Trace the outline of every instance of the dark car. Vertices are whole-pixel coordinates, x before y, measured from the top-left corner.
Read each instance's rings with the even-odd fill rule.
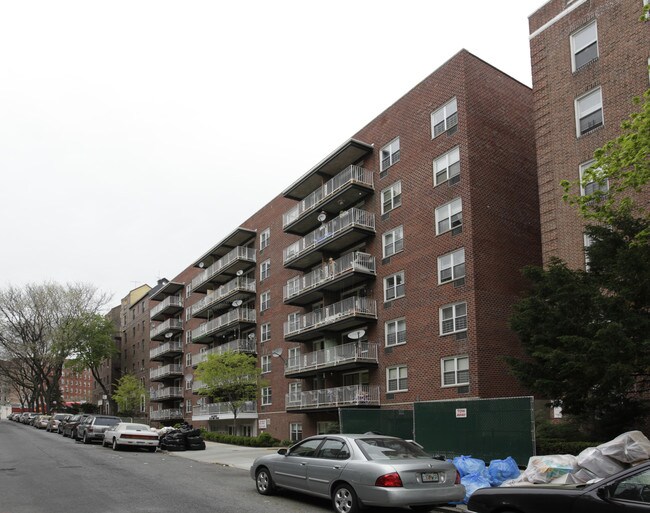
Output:
[[[69,420],[62,424],[62,433],[64,437],[68,436],[74,439],[77,439],[77,429],[80,423],[90,416],[89,414],[77,414],[72,416]]]
[[[570,485],[534,485],[478,489],[472,494],[468,503],[468,513],[514,512],[519,513],[613,513],[650,512],[650,460],[592,484]]]
[[[118,417],[102,415],[90,415],[77,426],[76,435],[75,439],[83,441],[84,444],[88,444],[95,440],[101,442],[104,438],[104,432],[108,429],[120,423],[121,419]]]

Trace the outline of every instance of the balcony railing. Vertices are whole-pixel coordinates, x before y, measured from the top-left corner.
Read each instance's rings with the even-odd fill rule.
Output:
[[[150,391],[150,400],[154,401],[161,400],[181,398],[183,397],[183,389],[180,387],[165,387]]]
[[[358,166],[350,165],[323,185],[301,201],[294,207],[283,215],[283,228],[285,228],[306,213],[317,209],[347,185],[351,183],[360,183],[372,188],[373,186],[373,174],[372,172]]]
[[[150,338],[154,339],[156,337],[167,331],[174,330],[182,330],[182,321],[178,319],[168,319],[150,330]]]
[[[150,420],[158,420],[183,419],[183,413],[181,409],[166,409],[162,410],[150,410]]]
[[[181,297],[177,296],[169,296],[164,300],[153,308],[151,309],[150,314],[150,318],[153,318],[166,309],[171,307],[182,308],[183,302]]]
[[[182,375],[182,366],[179,364],[169,364],[158,368],[150,370],[150,380],[158,379],[163,377],[168,376]]]
[[[198,313],[222,301],[236,291],[246,291],[254,294],[256,289],[255,280],[249,279],[250,278],[237,277],[207,295],[199,301],[191,306],[191,315],[194,316]]]
[[[349,317],[353,317],[359,315],[372,318],[376,318],[377,314],[376,301],[365,297],[350,297],[339,302],[300,316],[294,321],[284,323],[284,338],[335,323]]]
[[[283,288],[283,300],[287,301],[306,292],[316,289],[328,282],[336,279],[349,272],[359,271],[374,275],[376,271],[375,257],[365,253],[359,252],[354,252],[345,255],[316,269],[311,272],[300,277],[289,280]]]
[[[200,339],[216,333],[240,322],[256,323],[256,311],[253,309],[239,307],[230,311],[225,314],[200,325],[197,329],[192,330],[191,335],[192,342],[199,343]]]
[[[199,352],[200,353],[192,355],[192,366],[196,366],[200,363],[206,361],[209,354],[222,354],[229,351],[235,352],[252,353],[256,353],[256,343],[255,339],[237,339],[207,350]]]
[[[208,267],[207,269],[193,279],[190,285],[190,289],[193,290],[197,288],[219,273],[234,261],[239,259],[249,261],[254,263],[256,260],[255,248],[251,248],[238,246]]]
[[[183,345],[181,341],[171,341],[163,344],[155,348],[150,350],[150,359],[153,360],[162,355],[168,353],[177,353],[183,351]]]
[[[289,358],[286,362],[285,367],[285,375],[298,373],[360,362],[373,363],[378,363],[378,352],[379,344],[367,342],[353,342]]]
[[[198,405],[193,407],[193,416],[223,415],[232,417],[233,413],[229,403],[211,403],[203,405]],[[237,411],[238,416],[241,414],[257,414],[257,405],[255,401],[250,401],[243,404]]]
[[[379,386],[362,385],[351,385],[340,387],[292,393],[286,394],[285,399],[286,410],[330,408],[344,406],[380,406],[380,390]]]

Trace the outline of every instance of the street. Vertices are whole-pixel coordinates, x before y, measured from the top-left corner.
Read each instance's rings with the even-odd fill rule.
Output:
[[[81,508],[96,513],[173,513],[188,511],[193,513],[298,512],[331,512],[330,502],[292,493],[285,493],[271,497],[260,496],[255,489],[254,483],[245,470],[198,462],[161,452],[151,453],[134,450],[114,452],[98,443],[86,445],[58,435],[3,419],[0,423],[0,513],[61,513]]]

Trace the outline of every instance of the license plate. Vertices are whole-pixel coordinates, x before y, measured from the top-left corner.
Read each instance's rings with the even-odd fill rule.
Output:
[[[422,482],[426,483],[427,482],[439,482],[439,477],[438,473],[422,473]]]

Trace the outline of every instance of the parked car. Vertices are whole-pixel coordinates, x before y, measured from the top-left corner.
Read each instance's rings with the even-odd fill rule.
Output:
[[[155,452],[159,442],[159,438],[158,434],[152,431],[150,427],[144,424],[130,423],[120,423],[111,427],[105,431],[102,443],[103,447],[110,446],[116,451],[123,447],[144,447],[151,452]]]
[[[59,426],[62,420],[63,421],[68,419],[73,415],[64,413],[54,413],[50,419],[46,428],[46,432],[59,432]]]
[[[644,511],[650,511],[650,460],[592,484],[566,485],[533,485],[477,489],[471,496],[468,503],[468,513],[516,512],[521,513],[545,513],[549,512],[576,513],[616,513]]]
[[[51,419],[51,415],[39,415],[34,421],[34,422],[33,426],[39,429],[46,429],[50,419]]]
[[[34,418],[38,415],[38,413],[32,412],[24,412],[21,417],[21,418],[20,422],[24,424],[29,425],[33,422]]]
[[[88,414],[77,414],[72,416],[69,420],[64,423],[62,429],[62,433],[64,437],[68,436],[76,440],[77,438],[77,429],[79,425],[82,421],[90,415]]]
[[[104,432],[111,427],[120,423],[121,419],[118,417],[102,415],[89,415],[78,425],[75,439],[83,441],[84,444],[88,444],[95,440],[102,441],[104,438]]]
[[[250,470],[250,475],[255,481],[258,494],[269,495],[279,487],[331,499],[334,509],[338,513],[354,513],[367,506],[404,507],[424,509],[451,502],[462,501],[466,490],[460,483],[460,476],[452,463],[434,459],[415,444],[399,438],[372,434],[311,436],[287,449],[280,449],[277,453],[256,458]]]

